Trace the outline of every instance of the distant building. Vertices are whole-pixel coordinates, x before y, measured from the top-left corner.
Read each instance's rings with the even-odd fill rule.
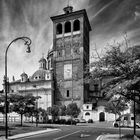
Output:
[[[46,60],[43,56],[39,61],[39,68],[38,70],[34,72],[32,76],[28,77],[28,76],[24,71],[21,75],[21,79],[17,80],[15,80],[9,83],[9,93],[13,93],[28,94],[32,94],[34,96],[39,96],[42,97],[38,99],[37,104],[38,108],[40,107],[46,110],[47,110],[47,108],[52,106],[54,102],[54,94],[53,79],[52,71],[50,70],[51,68],[50,63],[47,63],[51,60]]]
[[[107,82],[110,80],[111,80],[112,77],[106,77],[105,75],[105,77],[101,79],[93,80],[90,81],[89,94],[88,102],[84,104],[83,105],[83,117],[87,122],[90,118],[91,119],[94,121],[110,121],[115,120],[115,114],[109,113],[105,111],[105,106],[108,101],[105,97],[104,94],[103,92],[102,94],[102,86]]]

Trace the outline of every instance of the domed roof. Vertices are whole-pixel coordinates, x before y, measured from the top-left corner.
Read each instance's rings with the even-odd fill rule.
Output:
[[[53,44],[51,44],[50,48],[48,50],[48,55],[53,52]]]
[[[33,75],[31,76],[31,80],[45,80],[46,75],[50,74],[50,71],[48,70],[42,69],[38,69],[40,70],[35,71]]]
[[[19,76],[23,77],[24,76],[29,76],[24,72]]]
[[[44,56],[38,61],[40,62],[45,61],[46,63],[46,58],[45,60]]]

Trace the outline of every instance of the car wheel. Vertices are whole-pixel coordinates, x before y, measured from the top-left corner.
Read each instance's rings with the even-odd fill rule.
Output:
[[[114,127],[118,127],[118,124],[114,124]]]
[[[136,124],[136,128],[139,128],[138,124],[137,126]]]

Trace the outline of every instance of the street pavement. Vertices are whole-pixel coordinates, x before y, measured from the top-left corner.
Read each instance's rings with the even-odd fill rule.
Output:
[[[31,132],[20,134],[15,135],[11,136],[8,137],[8,140],[13,140],[17,139],[24,138],[28,137],[42,134],[47,133],[56,132],[61,130],[59,129],[52,129],[48,128],[45,130],[38,131],[32,132]],[[0,140],[6,140],[4,136],[2,136],[1,138],[0,136]]]
[[[46,140],[47,137],[47,140],[66,140],[64,139],[71,140],[81,140],[81,138],[84,140],[120,140],[119,136],[121,136],[117,133],[119,133],[119,129],[117,128],[112,127],[112,124],[107,122],[102,123],[96,122],[98,123],[88,124],[79,124],[75,126],[58,125],[56,126],[59,126],[58,129],[52,129],[48,128],[45,130],[34,132],[32,132],[24,134],[20,134],[13,136],[8,137],[8,139],[13,140],[17,139],[18,140]],[[129,128],[122,128],[121,130],[121,134],[122,136],[128,134],[133,134],[133,129]],[[136,131],[139,135],[140,137],[140,129]],[[0,140],[5,140],[5,138],[3,137],[1,137]],[[126,140],[123,137],[121,140]],[[135,140],[138,140],[138,138],[135,138]],[[126,139],[129,140],[131,139],[129,139],[128,138]]]

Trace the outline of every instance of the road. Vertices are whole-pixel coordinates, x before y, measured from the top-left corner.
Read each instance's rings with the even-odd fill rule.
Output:
[[[60,126],[58,127],[62,130],[61,131],[49,133],[41,134],[42,135],[37,135],[26,138],[22,138],[22,139],[23,140],[55,140],[81,140],[82,137],[82,140],[96,140],[97,137],[102,134],[118,134],[120,129],[112,127],[110,124],[104,123],[96,123],[94,124],[87,124],[72,126]],[[121,130],[122,134],[133,134],[133,129],[129,128],[122,128]],[[140,136],[140,130],[137,129],[137,134],[139,134]],[[17,140],[21,140],[21,139],[19,139]]]

